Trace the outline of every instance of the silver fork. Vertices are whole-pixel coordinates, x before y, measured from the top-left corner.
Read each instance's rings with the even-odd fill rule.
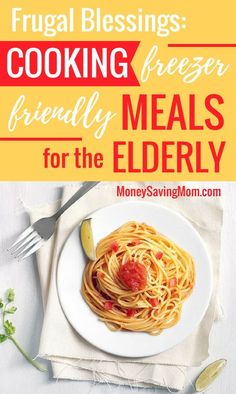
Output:
[[[91,189],[96,186],[100,182],[85,182],[77,192],[52,216],[43,218],[37,221],[25,230],[16,240],[13,244],[8,250],[13,256],[19,260],[23,260],[38,250],[53,234],[55,230],[56,223],[60,216],[73,204]]]

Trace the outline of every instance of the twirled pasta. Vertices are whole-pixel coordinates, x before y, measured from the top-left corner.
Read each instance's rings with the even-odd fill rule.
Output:
[[[119,330],[140,331],[155,335],[160,334],[162,330],[173,326],[179,321],[184,300],[190,295],[195,282],[195,269],[192,257],[184,250],[151,227],[143,223],[133,222],[126,223],[99,242],[96,249],[96,260],[88,262],[85,268],[82,283],[82,295],[90,307],[111,330]],[[126,282],[122,280],[121,272],[126,270],[126,263],[129,274],[125,273]],[[147,281],[141,285],[136,283],[141,277]],[[127,282],[127,275],[131,275],[131,278]],[[133,271],[137,268],[137,276]],[[132,275],[136,278],[132,283]]]

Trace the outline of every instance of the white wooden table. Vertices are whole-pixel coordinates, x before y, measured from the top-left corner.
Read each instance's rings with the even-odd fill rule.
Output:
[[[0,183],[0,293],[11,286],[16,292],[16,303],[18,311],[13,319],[17,328],[16,336],[33,356],[37,354],[43,317],[41,298],[36,263],[34,258],[25,262],[18,263],[11,259],[6,250],[16,235],[28,225],[28,219],[25,213],[23,204],[30,206],[37,206],[57,200],[60,196],[62,183]],[[236,183],[222,183],[216,185],[221,186],[225,210],[224,220],[221,275],[221,299],[226,319],[215,324],[211,335],[210,356],[206,363],[219,358],[225,358],[229,361],[227,367],[214,385],[208,392],[214,394],[234,394],[236,385],[236,252],[236,238],[235,234],[236,222]],[[86,382],[56,381],[52,379],[50,372],[45,374],[41,373],[26,363],[22,356],[18,353],[11,343],[6,342],[0,345],[0,394],[62,394],[66,393],[73,394],[98,394],[102,393],[127,394],[141,394],[145,392],[154,393],[167,393],[167,391],[154,389],[146,390],[94,384]],[[193,369],[188,376],[189,380],[194,378],[198,373],[198,369]],[[189,394],[194,391],[189,384],[184,393]],[[212,183],[206,185],[211,187]]]

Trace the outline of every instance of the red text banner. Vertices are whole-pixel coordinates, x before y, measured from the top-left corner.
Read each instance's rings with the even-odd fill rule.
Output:
[[[0,86],[140,86],[131,65],[132,60],[139,44],[139,41],[64,41],[60,42],[54,41],[2,41],[0,44]]]

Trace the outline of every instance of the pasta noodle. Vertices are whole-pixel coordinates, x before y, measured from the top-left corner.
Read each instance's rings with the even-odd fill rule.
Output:
[[[193,258],[184,250],[151,227],[145,224],[132,221],[125,224],[110,234],[99,242],[96,249],[96,260],[88,262],[85,268],[82,283],[82,295],[89,306],[111,330],[125,330],[146,332],[153,335],[159,334],[165,329],[173,326],[180,320],[183,303],[189,296],[195,283],[195,270]]]

